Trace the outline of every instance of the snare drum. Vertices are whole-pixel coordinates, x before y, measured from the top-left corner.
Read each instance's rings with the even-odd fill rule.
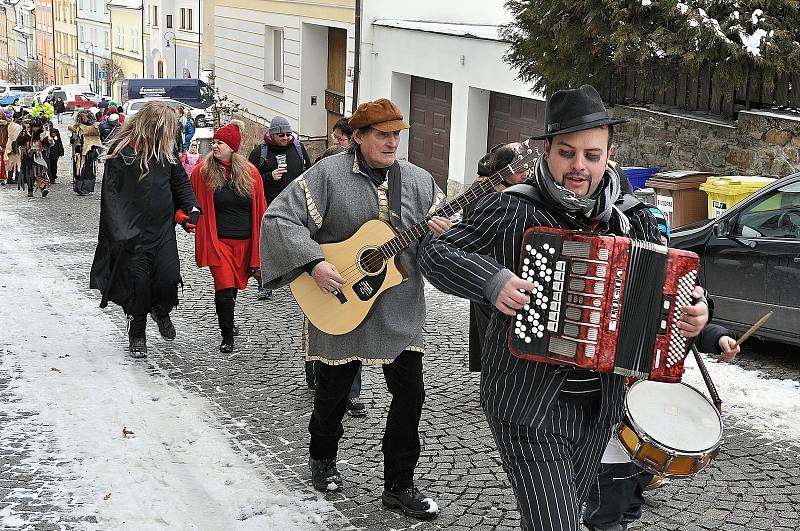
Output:
[[[636,464],[653,473],[663,476],[691,476],[704,469],[717,454],[722,442],[723,426],[720,414],[708,398],[692,387],[684,383],[668,383],[646,380],[637,382],[630,387],[625,399],[625,417],[617,429],[618,440]]]

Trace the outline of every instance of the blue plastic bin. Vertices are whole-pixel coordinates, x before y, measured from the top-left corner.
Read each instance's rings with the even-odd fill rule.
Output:
[[[656,173],[659,171],[659,167],[622,167],[623,170],[634,190],[645,188],[645,182]]]

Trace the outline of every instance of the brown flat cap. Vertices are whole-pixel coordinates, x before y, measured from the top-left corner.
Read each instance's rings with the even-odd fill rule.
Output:
[[[369,126],[383,132],[392,132],[410,128],[410,127],[403,119],[403,115],[399,108],[388,99],[383,98],[370,102],[366,102],[359,105],[356,111],[350,118],[348,122],[351,128],[356,129],[363,128]]]

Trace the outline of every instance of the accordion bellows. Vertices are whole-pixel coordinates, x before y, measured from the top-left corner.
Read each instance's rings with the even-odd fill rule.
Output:
[[[527,230],[523,237],[518,274],[535,285],[529,302],[513,319],[509,333],[509,348],[515,356],[538,362],[576,366],[597,371],[667,382],[680,382],[690,341],[679,333],[678,324],[682,307],[691,303],[691,292],[698,281],[699,257],[694,253],[627,238],[545,227],[535,227]]]

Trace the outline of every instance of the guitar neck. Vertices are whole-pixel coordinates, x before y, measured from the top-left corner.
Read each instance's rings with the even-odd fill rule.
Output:
[[[384,260],[392,257],[408,247],[430,231],[427,223],[432,217],[437,216],[448,218],[459,212],[476,199],[495,191],[495,187],[513,174],[513,168],[509,165],[492,175],[473,184],[467,191],[453,199],[417,223],[402,232],[382,245],[377,249],[382,253]]]

